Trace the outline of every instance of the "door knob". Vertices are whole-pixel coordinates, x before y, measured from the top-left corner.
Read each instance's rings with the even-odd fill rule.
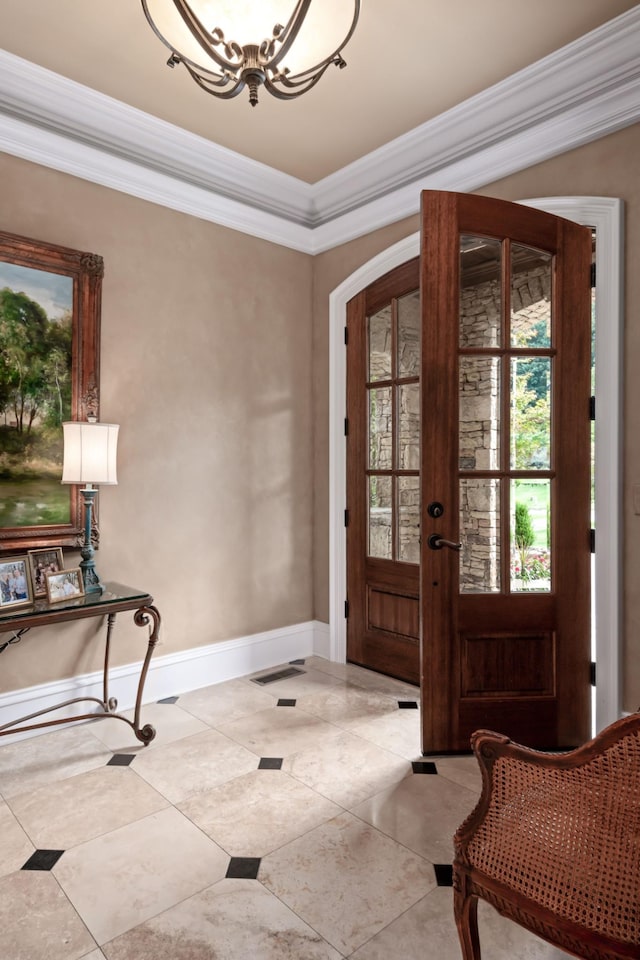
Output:
[[[429,548],[433,550],[438,550],[444,547],[457,551],[462,550],[462,543],[458,542],[457,543],[444,538],[439,534],[436,533],[429,536],[428,543]]]

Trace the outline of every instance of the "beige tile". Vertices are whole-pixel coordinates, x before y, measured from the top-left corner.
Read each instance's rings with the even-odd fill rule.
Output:
[[[419,700],[419,687],[377,673],[350,663],[343,664],[332,662],[317,656],[306,659],[306,665],[310,668],[324,672],[344,680],[355,686],[377,690],[384,693],[399,696],[405,699],[414,699]]]
[[[453,892],[451,888],[436,888],[353,954],[351,960],[385,960],[398,954],[400,944],[403,960],[423,960],[426,956],[444,960],[461,960],[461,950],[453,913]],[[512,922],[501,917],[489,906],[480,901],[478,911],[481,949],[483,957],[497,960],[567,960],[567,954],[550,946]],[[428,955],[425,949],[428,944]]]
[[[282,757],[311,747],[327,738],[339,735],[339,727],[333,726],[294,707],[277,707],[242,719],[219,725],[217,730],[246,747],[260,757]]]
[[[345,685],[340,687],[300,697],[296,705],[299,709],[339,726],[350,729],[375,717],[386,716],[395,716],[399,711],[397,698],[376,692]]]
[[[400,916],[353,954],[352,960],[385,960],[401,954],[404,960],[423,960],[427,957],[439,960],[461,960],[461,953],[453,913],[453,889],[440,887],[435,889]],[[490,954],[491,959],[495,960],[494,954]],[[509,960],[514,960],[517,954]]]
[[[297,675],[270,683],[260,688],[273,698],[297,698],[341,686],[345,683],[340,678],[332,676],[322,671],[312,669],[306,664],[298,666],[294,665],[293,668],[303,672]],[[284,665],[280,668],[276,667],[268,671],[262,671],[249,678],[251,685],[255,686],[255,678],[290,666]]]
[[[197,795],[179,805],[179,809],[219,845],[232,856],[261,857],[305,833],[317,825],[341,812],[338,806],[287,775],[281,770],[257,770],[220,787]]]
[[[499,915],[491,906],[480,900],[478,907],[478,919],[479,933],[484,956],[491,957],[495,960],[512,960],[516,957],[520,960],[566,960],[567,954],[545,942],[518,925]]]
[[[409,762],[362,739],[346,732],[301,753],[294,754],[284,760],[283,769],[319,793],[344,807],[351,807],[381,791],[411,773],[411,766]]]
[[[352,808],[352,812],[410,849],[435,863],[451,863],[453,855],[452,835],[474,806],[477,798],[473,793],[438,775],[414,774],[372,798]]]
[[[140,726],[150,724],[155,727],[156,737],[145,747],[136,737],[131,727],[121,721],[106,719],[93,723],[91,727],[93,733],[113,752],[139,752],[154,749],[164,744],[175,741],[202,731],[208,728],[206,724],[175,704],[150,703],[141,708]],[[123,711],[123,716],[133,720],[134,710]]]
[[[34,851],[35,847],[18,822],[7,804],[0,802],[0,877],[4,876],[20,869],[29,858]]]
[[[97,949],[84,956],[81,960],[105,960],[105,956],[101,950]]]
[[[102,944],[217,881],[227,872],[228,856],[174,808],[170,808],[67,851],[53,868],[53,873],[98,943]]]
[[[339,951],[349,955],[422,897],[436,884],[433,869],[429,863],[346,812],[265,858],[261,863],[260,876],[263,883]]]
[[[352,665],[348,678],[352,684],[372,691],[394,696],[401,699],[414,700],[420,703],[420,687],[369,670]]]
[[[155,750],[139,752],[132,766],[136,773],[143,778],[173,803],[178,803],[195,793],[213,788],[243,774],[256,769],[258,762],[256,755],[239,744],[215,730],[206,731],[160,747]]]
[[[436,888],[353,954],[351,960],[386,960],[401,953],[403,960],[423,960],[427,957],[439,960],[461,960],[461,951],[453,913],[453,892],[451,888]],[[567,960],[567,954],[550,946],[512,922],[501,917],[487,904],[479,902],[479,927],[482,956],[495,960]]]
[[[5,745],[0,744],[0,792],[6,799],[14,796],[104,765],[112,754],[93,734],[96,725],[92,723],[78,725]]]
[[[482,786],[482,778],[477,759],[473,756],[430,757],[436,764],[439,774],[454,782],[468,789],[479,797]]]
[[[95,948],[95,942],[50,872],[32,871],[20,871],[0,880],[0,956],[5,960],[79,960]]]
[[[421,759],[421,733],[420,714],[419,710],[398,709],[394,712],[350,727],[350,732],[408,760],[414,760]]]
[[[340,955],[289,909],[255,881],[237,880],[224,880],[130,931],[103,947],[108,960],[341,960]]]
[[[318,656],[313,656],[305,659],[305,667],[325,673],[342,680],[347,680],[352,665],[332,662]]]
[[[10,802],[14,813],[37,848],[65,850],[147,816],[168,806],[168,801],[145,782],[129,767],[105,766],[100,768],[13,798]]]
[[[247,684],[245,680],[237,679],[210,686],[181,695],[178,702],[179,707],[213,727],[222,722],[228,722],[274,706],[273,698],[261,688],[256,685]]]

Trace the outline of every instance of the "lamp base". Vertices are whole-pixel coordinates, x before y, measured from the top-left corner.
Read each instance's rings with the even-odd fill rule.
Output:
[[[92,510],[97,490],[88,486],[81,489],[85,510],[85,527],[84,542],[81,552],[82,560],[79,565],[82,573],[85,594],[105,592],[95,568],[94,557],[94,549],[91,542],[91,522]]]
[[[94,565],[93,557],[81,560],[80,566],[83,580],[85,594],[94,593],[100,593],[104,592],[105,588],[101,582]],[[83,558],[85,552],[83,548],[82,552]]]

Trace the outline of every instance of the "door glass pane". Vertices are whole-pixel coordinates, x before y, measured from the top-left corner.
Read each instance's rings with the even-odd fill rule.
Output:
[[[500,549],[500,482],[496,479],[482,479],[464,479],[460,481],[460,536],[462,544],[462,550],[460,554],[460,593],[490,593],[499,592],[501,588]]]
[[[372,389],[368,391],[369,407],[369,469],[392,469],[392,392],[390,387]]]
[[[532,478],[511,480],[511,516],[510,520],[511,540],[510,558],[511,566],[511,591],[549,592],[551,588],[551,543],[550,480]]]
[[[371,476],[369,482],[369,556],[387,559],[392,559],[392,477]]]
[[[421,320],[419,291],[417,290],[397,300],[398,318],[398,378],[418,377],[420,372],[420,338]]]
[[[535,249],[513,243],[511,247],[511,347],[549,347],[551,334],[551,295],[552,255]]]
[[[511,382],[511,468],[519,470],[542,469],[550,469],[551,426],[551,359],[547,357],[537,357],[531,358],[511,357]]]
[[[391,355],[392,341],[391,331],[392,315],[391,305],[389,304],[380,311],[368,318],[368,378],[370,382],[390,379],[392,374],[392,359]]]
[[[459,412],[459,461],[461,470],[485,470],[498,468],[500,457],[500,358],[461,356],[460,360],[459,373],[459,389],[460,393]]]
[[[398,477],[398,559],[405,562],[419,563],[420,555],[420,487],[419,477]]]
[[[398,455],[398,468],[402,470],[418,470],[420,466],[419,460],[420,454],[420,389],[418,384],[411,384],[398,387],[398,442],[399,446]]]
[[[460,239],[460,346],[464,348],[475,347],[493,347],[501,345],[501,245],[500,241],[485,238],[462,235]]]

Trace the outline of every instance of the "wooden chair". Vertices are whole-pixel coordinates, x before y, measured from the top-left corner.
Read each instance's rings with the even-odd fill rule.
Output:
[[[471,742],[482,771],[483,785],[480,802],[455,834],[454,885],[454,909],[464,960],[481,960],[477,916],[477,898],[483,898],[501,913],[566,952],[588,960],[639,960],[640,956],[640,712],[615,722],[587,744],[564,755],[548,755],[523,747],[496,733],[478,730]]]

